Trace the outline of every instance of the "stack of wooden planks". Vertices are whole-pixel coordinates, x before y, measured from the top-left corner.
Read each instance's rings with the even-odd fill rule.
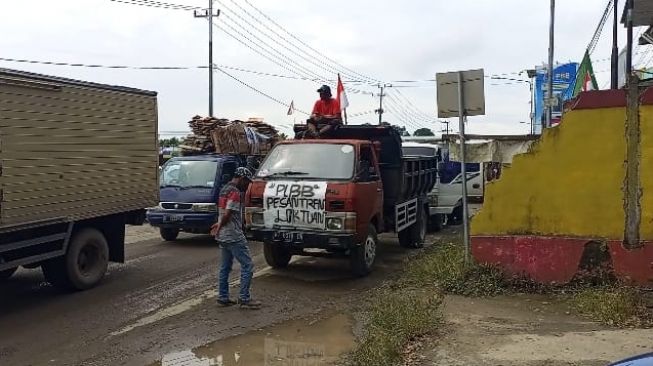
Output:
[[[234,154],[265,155],[278,140],[278,130],[272,126],[259,120],[244,121],[223,119],[219,118],[195,116],[188,123],[193,135],[189,135],[180,146],[182,150],[182,155],[192,155],[208,153]]]

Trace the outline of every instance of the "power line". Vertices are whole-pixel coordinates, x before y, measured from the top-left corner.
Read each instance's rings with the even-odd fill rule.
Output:
[[[268,31],[263,30],[238,13],[229,8],[225,3],[220,0],[216,0],[220,5],[230,13],[225,13],[228,17],[231,13],[240,20],[239,23],[244,23],[248,25],[248,29],[254,30],[295,56],[319,69],[332,74],[340,73],[346,76],[349,75],[322,62],[317,62],[318,58],[308,53],[303,49],[297,46],[281,34],[273,30],[251,14],[236,2],[231,0],[244,14],[262,26]],[[286,42],[281,42],[280,39]]]
[[[169,3],[157,1],[141,0],[108,0],[113,2],[131,5],[141,6],[145,7],[158,8],[172,10],[180,10],[189,11],[202,9],[199,7],[195,7],[187,5]]]
[[[285,62],[285,60],[290,60],[287,56],[282,54],[274,49],[273,47],[266,44],[267,48],[256,42],[226,22],[223,22],[229,29],[255,46],[250,45],[234,34],[219,25],[214,23],[216,27],[229,36],[246,47],[285,70],[290,72],[306,80],[317,82],[327,83],[331,81],[327,78],[303,67],[295,62],[291,60],[295,65],[299,66],[297,68]],[[372,95],[372,92],[367,92],[357,89],[346,87],[347,90],[357,94],[363,94]],[[279,56],[275,55],[266,48],[273,49]],[[246,30],[245,31],[251,34],[252,33]],[[255,36],[254,37],[260,40],[261,39]],[[304,69],[299,71],[298,68]],[[261,40],[263,44],[266,42]]]
[[[393,90],[400,96],[403,97],[410,106],[420,115],[426,118],[430,121],[436,120],[438,119],[434,116],[429,115],[428,113],[424,112],[419,108],[412,103],[409,98],[404,95],[400,90],[396,89]]]
[[[297,41],[301,44],[325,59],[329,61],[343,69],[348,71],[373,83],[379,83],[380,81],[373,78],[368,77],[353,70],[343,65],[332,59],[328,56],[322,53],[303,41],[285,28],[279,24],[266,14],[247,0],[242,0],[262,16],[291,37]]]
[[[587,47],[587,52],[592,55],[600,39],[605,24],[612,13],[614,6],[614,0],[608,0],[606,7],[602,16],[592,37],[590,42]]]
[[[224,74],[242,85],[259,94],[277,103],[289,108],[290,104],[282,101],[260,90],[241,80],[220,68],[216,68],[216,70]],[[294,110],[306,115],[310,115],[310,114],[300,109],[294,108]]]

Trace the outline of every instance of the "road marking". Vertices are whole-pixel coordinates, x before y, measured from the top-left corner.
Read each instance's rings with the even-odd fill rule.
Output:
[[[201,293],[200,295],[158,310],[151,314],[139,319],[135,322],[111,333],[107,338],[107,339],[127,333],[137,328],[152,324],[167,318],[178,315],[189,310],[194,307],[199,305],[210,298],[216,296],[216,289],[214,288]],[[270,272],[273,268],[267,267],[253,273],[253,278],[257,278]],[[241,280],[237,279],[229,283],[230,287],[234,287],[239,285],[240,281]],[[289,262],[291,263],[295,262],[294,258]]]

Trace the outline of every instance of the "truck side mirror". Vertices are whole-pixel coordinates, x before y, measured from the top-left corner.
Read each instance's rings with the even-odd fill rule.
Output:
[[[358,162],[357,172],[356,176],[358,181],[369,181],[370,179],[370,162],[368,161],[363,160]]]

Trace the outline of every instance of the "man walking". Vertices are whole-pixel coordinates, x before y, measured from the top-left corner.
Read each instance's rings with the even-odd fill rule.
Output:
[[[232,180],[223,187],[219,195],[218,210],[218,222],[211,227],[211,235],[214,235],[220,246],[222,259],[219,274],[218,304],[224,306],[230,306],[238,303],[242,309],[260,309],[261,303],[251,299],[250,286],[253,274],[253,265],[245,235],[243,231],[242,196],[251,182],[253,174],[247,167],[238,167]],[[238,302],[231,300],[229,296],[229,285],[228,281],[234,258],[240,263],[241,269],[240,292]]]

